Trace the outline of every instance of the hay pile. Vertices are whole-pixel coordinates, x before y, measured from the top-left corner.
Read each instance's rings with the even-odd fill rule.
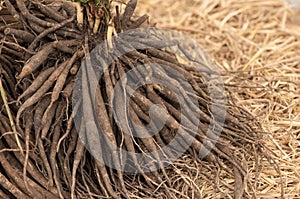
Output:
[[[173,18],[167,26],[201,35],[204,46],[209,45],[208,51],[222,60],[223,74],[229,101],[224,104],[221,83],[214,78],[217,74],[205,53],[189,40],[180,40],[179,35],[166,33],[154,28],[133,31],[144,23],[148,16],[132,17],[137,1],[131,0],[125,9],[117,8],[104,1],[95,8],[95,4],[84,6],[85,21],[80,21],[80,12],[75,16],[75,7],[68,2],[3,0],[2,5],[0,34],[1,42],[1,74],[0,87],[1,91],[0,112],[1,149],[0,198],[22,198],[192,198],[228,196],[238,198],[251,197],[265,187],[261,171],[266,165],[275,169],[273,175],[280,176],[277,159],[264,141],[265,133],[257,119],[252,117],[247,111],[252,107],[240,103],[241,96],[245,98],[253,90],[264,96],[273,95],[274,89],[266,90],[265,85],[253,87],[247,80],[248,72],[256,83],[262,81],[259,68],[252,73],[257,63],[274,58],[272,52],[287,32],[281,32],[281,37],[274,41],[271,32],[259,29],[262,24],[270,24],[268,28],[276,27],[277,23],[263,22],[260,14],[245,19],[242,13],[251,13],[248,4],[227,2],[212,2],[200,5],[201,15],[194,13],[181,15],[181,20]],[[160,84],[152,82],[134,88],[138,82],[150,77],[162,80]],[[176,88],[186,101],[182,105],[171,90]],[[191,27],[201,18],[203,22],[200,30]],[[159,150],[174,142],[174,146],[160,155]],[[287,14],[281,18],[265,9],[274,20],[286,19]],[[284,181],[276,181],[275,190],[284,188]],[[255,49],[263,37],[265,48]],[[167,118],[164,128],[159,126],[164,114]],[[254,24],[259,24],[253,33],[246,30]],[[138,125],[147,127],[141,137]],[[172,47],[180,49],[182,54],[173,54]],[[234,14],[227,8],[231,6],[239,8]],[[118,97],[114,98],[113,88],[119,88]],[[279,58],[290,60],[294,58],[291,54]],[[229,70],[242,63],[242,67],[236,68],[239,72]],[[285,20],[277,28],[285,30]],[[278,2],[276,7],[288,13]],[[125,86],[117,82],[134,82]],[[181,3],[175,3],[169,9],[174,9]],[[155,103],[164,109],[153,109]],[[201,151],[205,154],[203,159],[198,158]],[[184,146],[191,146],[182,155]],[[297,39],[282,42],[282,46]],[[221,116],[225,105],[226,117]],[[107,38],[107,45],[99,45]],[[167,80],[171,82],[167,86],[162,84]],[[262,8],[261,4],[253,2],[257,7]],[[103,72],[103,77],[93,78]],[[184,7],[176,11],[188,11]],[[273,68],[267,70],[270,76]],[[116,105],[118,115],[113,111]],[[238,102],[245,108],[237,107]],[[165,2],[160,2],[159,6],[164,6]],[[249,23],[241,23],[249,18]],[[248,45],[240,45],[243,40]],[[278,197],[284,193],[277,191]],[[219,139],[218,129],[222,130]],[[125,156],[124,149],[130,152]],[[153,134],[158,128],[160,133]],[[243,32],[238,31],[241,25]],[[111,37],[117,33],[119,37]],[[247,86],[240,85],[241,81]]]
[[[262,164],[259,174],[254,172],[251,168],[253,162],[250,158],[247,162],[249,166],[248,177],[254,181],[254,177],[258,175],[255,190],[250,191],[260,198],[273,198],[280,197],[281,191],[280,184],[282,183],[286,198],[299,198],[300,188],[300,166],[300,138],[299,124],[300,118],[300,39],[300,14],[283,1],[274,0],[260,1],[251,0],[247,1],[230,0],[226,1],[215,0],[211,1],[168,1],[155,0],[151,1],[140,1],[138,11],[142,13],[148,12],[152,22],[156,22],[158,26],[178,30],[198,40],[203,47],[214,60],[219,69],[224,73],[224,82],[229,86],[228,90],[232,95],[235,102],[253,114],[261,123],[265,131],[271,134],[265,136],[264,142],[272,152],[267,152],[274,157],[281,172],[281,177],[274,167],[265,160],[261,160]],[[214,195],[213,186],[200,182],[199,187],[203,188],[203,196],[210,198],[218,197],[222,198],[231,192],[220,183],[220,187],[224,188],[224,192]],[[223,176],[222,180],[230,183],[234,179]]]

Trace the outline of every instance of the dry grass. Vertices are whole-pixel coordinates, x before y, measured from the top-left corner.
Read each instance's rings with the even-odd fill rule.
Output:
[[[263,1],[253,0],[242,1],[236,0],[212,0],[208,1],[194,0],[177,1],[173,0],[153,0],[149,1],[139,0],[139,13],[149,13],[152,22],[156,22],[157,26],[181,31],[193,38],[197,39],[214,61],[220,70],[225,74],[223,81],[227,84],[235,102],[249,111],[261,122],[265,131],[270,133],[266,136],[265,143],[271,151],[275,158],[275,163],[264,160],[259,174],[250,169],[248,173],[250,182],[257,176],[258,181],[253,191],[249,190],[249,195],[255,193],[257,198],[275,198],[280,197],[281,193],[280,185],[282,181],[285,198],[300,198],[300,62],[300,14],[293,12],[285,2],[278,0],[267,0]],[[200,180],[194,179],[199,185],[204,198],[228,198],[229,189],[224,185],[220,185],[221,191],[215,195],[213,186],[205,183]],[[230,184],[234,180],[224,175],[224,182]],[[281,177],[276,170],[276,163],[280,167]],[[251,160],[247,160],[248,165],[255,165]]]

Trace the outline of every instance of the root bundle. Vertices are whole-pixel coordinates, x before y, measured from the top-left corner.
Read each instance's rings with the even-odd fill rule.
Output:
[[[91,7],[86,6],[84,10],[87,17],[79,25],[75,15],[75,6],[69,2],[46,2],[15,0],[4,0],[0,31],[0,72],[1,78],[0,125],[1,139],[0,144],[1,178],[0,193],[1,198],[9,198],[13,196],[17,198],[197,198],[201,196],[200,189],[194,181],[193,176],[202,174],[202,179],[214,184],[221,172],[235,176],[234,191],[235,198],[244,198],[245,185],[251,188],[251,183],[247,179],[247,169],[243,163],[243,158],[251,157],[260,158],[263,146],[260,141],[260,127],[246,111],[227,103],[222,84],[217,79],[217,72],[212,69],[212,64],[202,50],[196,49],[198,58],[186,50],[189,43],[183,43],[154,28],[135,29],[143,25],[147,19],[146,15],[139,18],[133,17],[136,1],[131,0],[122,14],[118,6],[113,8],[116,12],[115,16],[110,15],[99,18],[99,13],[92,19]],[[205,175],[209,171],[215,171],[215,177]],[[105,40],[108,45],[99,45]],[[174,47],[180,51],[175,54]]]

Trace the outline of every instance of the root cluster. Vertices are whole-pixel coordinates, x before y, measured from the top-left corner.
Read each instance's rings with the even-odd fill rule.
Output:
[[[69,2],[48,2],[15,0],[4,0],[0,30],[0,86],[1,90],[0,111],[0,165],[0,198],[9,198],[13,196],[17,198],[200,198],[201,192],[193,177],[199,172],[210,182],[215,183],[221,171],[235,176],[235,183],[232,189],[236,198],[245,197],[245,186],[251,187],[251,182],[246,181],[247,169],[243,162],[243,158],[251,156],[258,158],[263,147],[260,141],[260,127],[247,112],[224,101],[223,94],[217,92],[219,86],[211,87],[213,82],[204,77],[216,74],[210,67],[210,63],[203,53],[199,63],[184,50],[184,45],[172,40],[166,41],[164,36],[158,37],[159,33],[150,28],[146,31],[135,31],[133,35],[121,33],[141,26],[147,19],[146,15],[136,19],[132,17],[136,4],[134,0],[129,2],[124,13],[117,13],[111,21],[119,37],[106,38],[109,30],[108,20],[103,18],[96,31],[90,31],[87,17],[81,28],[76,22],[75,7]],[[168,86],[154,82],[136,87],[134,83],[142,82],[149,77],[169,82]],[[185,56],[184,61],[170,50],[174,46],[178,47]],[[212,95],[223,102],[211,111],[211,106],[219,101],[212,101]],[[216,170],[216,177],[204,176],[206,170]],[[185,103],[181,103],[174,91],[178,91]],[[101,73],[95,84],[90,80]],[[106,39],[110,45],[97,45]],[[165,118],[163,127],[159,126],[161,118]],[[223,119],[222,111],[225,106],[226,112]],[[147,127],[140,136],[142,126]],[[199,159],[199,153],[204,153],[203,157]],[[167,145],[169,150],[161,150]],[[119,82],[132,82],[125,85]]]

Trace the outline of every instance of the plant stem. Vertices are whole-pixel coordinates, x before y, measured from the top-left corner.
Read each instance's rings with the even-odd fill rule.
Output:
[[[83,8],[80,2],[75,2],[75,4],[77,12],[77,21],[78,25],[77,23],[79,29],[82,30],[83,26],[84,18]]]
[[[20,141],[18,135],[14,121],[14,120],[9,107],[8,104],[5,91],[2,85],[2,81],[0,78],[0,89],[1,97],[4,103],[5,108],[9,118],[10,124],[15,136],[17,144],[20,150],[22,155],[24,155]]]

